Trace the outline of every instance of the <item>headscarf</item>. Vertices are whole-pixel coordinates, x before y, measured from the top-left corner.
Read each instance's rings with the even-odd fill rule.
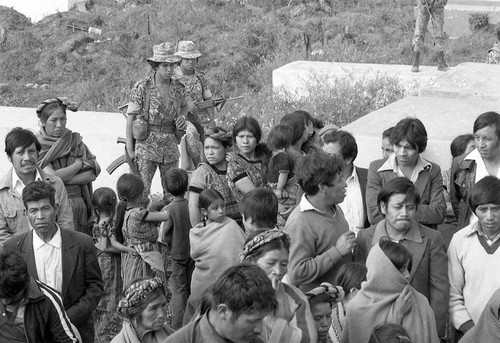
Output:
[[[123,291],[123,295],[122,299],[118,302],[118,312],[126,316],[128,315],[130,309],[133,308],[142,303],[143,300],[152,292],[157,289],[161,289],[163,286],[163,282],[157,277],[153,278],[138,281],[132,284],[126,289]]]
[[[37,108],[36,111],[38,118],[41,118],[41,113],[45,107],[49,104],[57,102],[61,103],[65,108],[75,112],[78,110],[78,104],[75,102],[71,102],[65,97],[58,97],[56,98],[52,98],[44,100]]]
[[[245,260],[249,255],[258,248],[266,244],[275,239],[278,239],[282,237],[287,237],[288,240],[288,235],[282,231],[278,229],[271,229],[273,230],[268,230],[258,234],[251,240],[245,244],[242,255],[241,260]]]
[[[226,131],[222,129],[216,128],[206,128],[205,131],[205,138],[211,138],[215,140],[217,140],[223,143],[227,143],[224,145],[228,146],[228,147],[232,145],[232,133]]]

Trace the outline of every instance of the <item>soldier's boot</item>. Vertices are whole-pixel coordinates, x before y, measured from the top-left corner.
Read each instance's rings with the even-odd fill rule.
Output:
[[[439,51],[438,54],[438,71],[448,71],[449,69],[449,68],[444,59],[444,51]]]
[[[414,52],[413,66],[412,67],[411,71],[414,72],[419,72],[419,62],[420,52]]]

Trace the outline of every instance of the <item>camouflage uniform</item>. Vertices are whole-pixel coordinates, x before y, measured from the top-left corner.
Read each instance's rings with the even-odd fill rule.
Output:
[[[497,41],[489,51],[488,55],[488,59],[487,63],[492,64],[500,64],[500,45]]]
[[[418,0],[417,6],[415,7],[416,21],[412,44],[415,52],[420,52],[423,46],[428,24],[430,19],[432,27],[432,34],[434,38],[434,43],[437,51],[439,52],[444,50],[445,37],[443,28],[444,22],[444,7],[447,3],[448,0]]]
[[[169,97],[165,102],[154,82],[154,74],[147,79],[136,83],[132,90],[129,106],[129,113],[134,114],[140,114],[144,105],[146,94],[146,86],[149,90],[149,107],[148,134],[146,139],[142,141],[136,141],[135,146],[135,153],[138,170],[144,183],[144,196],[149,197],[152,180],[158,167],[160,170],[161,181],[164,195],[168,194],[165,182],[165,174],[170,168],[178,166],[179,158],[179,153],[176,137],[174,133],[166,133],[164,128],[170,128],[175,125],[175,119],[181,114],[181,107],[185,105],[185,90],[183,85],[176,80],[172,80]],[[160,131],[151,131],[151,127],[160,128]]]

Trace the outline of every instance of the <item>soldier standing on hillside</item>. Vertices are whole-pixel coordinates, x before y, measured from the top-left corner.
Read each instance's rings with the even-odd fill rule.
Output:
[[[444,8],[448,0],[417,0],[418,2],[417,6],[415,7],[416,19],[415,29],[412,42],[414,51],[414,57],[412,69],[412,72],[419,72],[419,66],[420,52],[423,46],[428,24],[430,19],[432,27],[432,34],[434,38],[434,42],[438,56],[438,71],[446,71],[449,69],[444,60],[444,47],[445,39],[443,27],[444,23]]]

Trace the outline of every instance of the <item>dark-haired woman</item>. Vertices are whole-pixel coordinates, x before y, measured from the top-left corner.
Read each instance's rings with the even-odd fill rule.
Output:
[[[227,170],[228,164],[226,158],[227,149],[232,145],[232,138],[231,133],[220,127],[209,128],[205,130],[204,149],[205,157],[207,162],[202,162],[193,173],[190,181],[189,190],[189,209],[191,224],[194,226],[200,222],[202,217],[199,207],[199,197],[201,192],[206,189],[211,188],[216,190],[222,194],[225,204],[226,215],[238,222],[241,222],[241,216],[236,199],[233,194],[227,182]]]
[[[81,135],[66,128],[67,119],[66,110],[77,111],[77,103],[69,102],[66,97],[46,99],[38,106],[36,112],[42,126],[37,136],[42,146],[39,157],[39,166],[46,172],[60,177],[65,185],[73,214],[74,228],[79,231],[90,235],[89,220],[92,214],[92,205],[91,201],[92,191],[92,183],[100,173],[100,167],[95,157],[84,143]]]
[[[159,343],[164,342],[174,331],[166,324],[167,318],[167,301],[162,281],[158,278],[139,278],[132,281],[123,292],[123,296],[118,305],[118,312],[123,316],[123,324],[122,329],[119,333],[111,342],[114,343]]]
[[[189,234],[191,253],[191,257],[195,262],[195,267],[191,279],[191,291],[184,316],[184,324],[190,321],[198,308],[205,292],[219,277],[227,268],[237,264],[242,250],[245,238],[244,233],[236,222],[225,215],[225,204],[223,196],[217,190],[209,188],[201,192],[199,196],[199,210],[202,216],[201,222],[191,229]]]
[[[317,334],[316,325],[307,298],[300,290],[293,286],[281,282],[287,271],[290,244],[288,235],[278,229],[274,229],[252,235],[247,240],[245,244],[242,256],[243,262],[256,264],[264,270],[270,279],[275,290],[278,302],[278,306],[274,312],[267,315],[264,319],[265,329],[262,333],[265,342],[317,342]]]
[[[446,213],[446,207],[441,170],[437,164],[423,159],[420,155],[427,148],[427,132],[422,122],[415,118],[406,118],[397,123],[391,133],[390,140],[394,147],[394,153],[386,159],[376,160],[369,165],[366,193],[366,202],[369,222],[372,226],[383,219],[377,203],[377,196],[384,185],[389,181],[397,177],[406,177],[413,182],[420,196],[420,202],[415,219],[420,223],[430,227],[435,227],[444,221]]]
[[[434,315],[432,310],[426,298],[411,287],[409,281],[412,259],[411,255],[403,246],[388,239],[383,239],[372,248],[367,258],[367,281],[363,283],[361,289],[350,303],[347,311],[346,322],[341,342],[367,342],[373,329],[379,324],[394,323],[402,325],[408,332],[413,343],[439,343]]]
[[[270,156],[270,151],[265,144],[259,143],[262,136],[262,131],[260,126],[255,118],[246,116],[239,119],[233,126],[233,138],[239,153],[232,156],[228,163],[227,172],[227,177],[228,183],[237,201],[241,201],[244,195],[253,189],[266,186],[267,182],[266,178],[268,163]]]

